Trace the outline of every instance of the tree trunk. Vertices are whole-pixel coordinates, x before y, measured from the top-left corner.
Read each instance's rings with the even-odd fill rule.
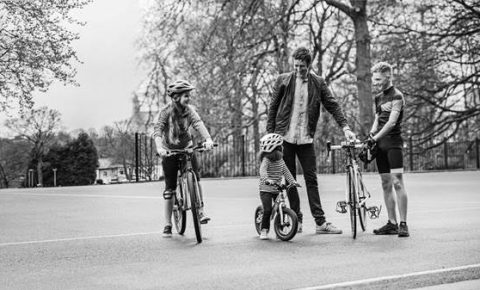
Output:
[[[371,87],[371,70],[370,37],[365,12],[354,19],[356,46],[357,50],[356,55],[356,63],[357,87],[358,91],[359,113],[358,121],[360,128],[360,132],[363,136],[367,135],[373,121],[373,107]]]
[[[338,9],[350,17],[354,23],[356,46],[356,69],[359,108],[357,124],[360,127],[356,129],[363,135],[366,135],[373,121],[373,106],[371,88],[371,65],[370,44],[371,44],[367,20],[367,0],[363,0],[349,1],[353,6],[337,0],[325,0],[326,3]]]
[[[38,159],[37,168],[38,183],[37,185],[38,187],[42,187],[43,185],[43,174],[42,170],[43,164],[42,158],[40,158]]]

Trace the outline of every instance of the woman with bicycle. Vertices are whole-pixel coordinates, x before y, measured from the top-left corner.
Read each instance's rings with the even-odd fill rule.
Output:
[[[280,134],[270,133],[261,138],[260,143],[260,149],[261,153],[260,158],[260,186],[259,184],[261,202],[264,210],[262,219],[260,235],[260,239],[264,240],[268,239],[268,233],[270,226],[270,217],[272,209],[272,204],[279,193],[278,188],[273,185],[276,184],[280,184],[284,176],[288,184],[299,186],[283,160],[283,138]]]
[[[188,130],[192,127],[205,139],[204,146],[207,150],[212,149],[214,144],[210,135],[203,122],[193,106],[189,105],[191,95],[189,94],[195,87],[185,80],[178,80],[168,85],[167,94],[172,101],[161,109],[159,115],[158,120],[154,127],[154,137],[158,154],[163,158],[162,165],[165,178],[165,190],[163,194],[165,201],[165,225],[163,233],[163,237],[171,237],[172,233],[172,223],[173,197],[176,193],[177,181],[177,176],[179,168],[179,155],[169,155],[168,151],[174,149],[183,149],[193,146],[192,137]],[[202,206],[199,210],[200,214],[200,222],[204,224],[211,219],[205,214]],[[195,156],[193,156],[192,163],[197,179],[199,179],[198,166]]]

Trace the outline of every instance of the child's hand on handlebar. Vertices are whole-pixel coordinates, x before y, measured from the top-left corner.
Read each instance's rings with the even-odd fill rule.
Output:
[[[213,149],[214,145],[214,143],[212,139],[207,139],[203,144],[203,145],[206,150],[209,150]]]

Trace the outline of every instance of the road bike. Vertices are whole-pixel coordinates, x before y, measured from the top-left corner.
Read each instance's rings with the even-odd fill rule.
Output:
[[[191,210],[197,243],[201,243],[203,240],[201,228],[200,215],[200,210],[203,206],[203,199],[202,190],[192,166],[192,159],[194,152],[202,152],[206,150],[203,145],[198,145],[198,146],[181,149],[171,149],[167,151],[167,155],[181,155],[179,159],[178,184],[176,194],[174,197],[173,210],[174,223],[177,231],[180,235],[183,235],[186,229],[186,211]],[[214,144],[214,146],[218,146],[218,144]]]
[[[291,186],[297,186],[292,184],[288,185],[275,183],[267,183],[267,185],[272,185],[278,189],[279,193],[275,200],[270,217],[270,221],[274,220],[274,228],[276,235],[280,240],[285,241],[289,241],[296,235],[298,227],[298,219],[296,214],[294,211],[287,207],[286,200],[287,199],[286,192]],[[261,231],[261,225],[264,211],[262,205],[259,205],[255,211],[255,229],[259,235]]]
[[[362,231],[366,231],[366,213],[368,212],[371,219],[378,218],[382,207],[373,206],[369,207],[365,203],[371,196],[364,183],[360,169],[357,160],[356,150],[361,149],[365,146],[364,143],[357,141],[345,141],[338,145],[333,145],[329,142],[327,142],[327,151],[329,155],[332,150],[343,150],[346,157],[345,161],[346,177],[346,181],[345,200],[337,202],[336,211],[340,213],[347,213],[347,206],[350,216],[352,236],[355,240],[357,233],[357,218]]]

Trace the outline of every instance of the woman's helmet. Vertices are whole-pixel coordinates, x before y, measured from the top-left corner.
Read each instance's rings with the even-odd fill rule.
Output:
[[[271,153],[276,147],[282,145],[283,143],[283,138],[281,135],[274,133],[269,133],[261,138],[260,141],[260,148],[261,152]]]
[[[195,89],[196,88],[187,81],[183,80],[178,80],[168,85],[167,90],[167,95],[170,97],[172,97],[172,95]]]

